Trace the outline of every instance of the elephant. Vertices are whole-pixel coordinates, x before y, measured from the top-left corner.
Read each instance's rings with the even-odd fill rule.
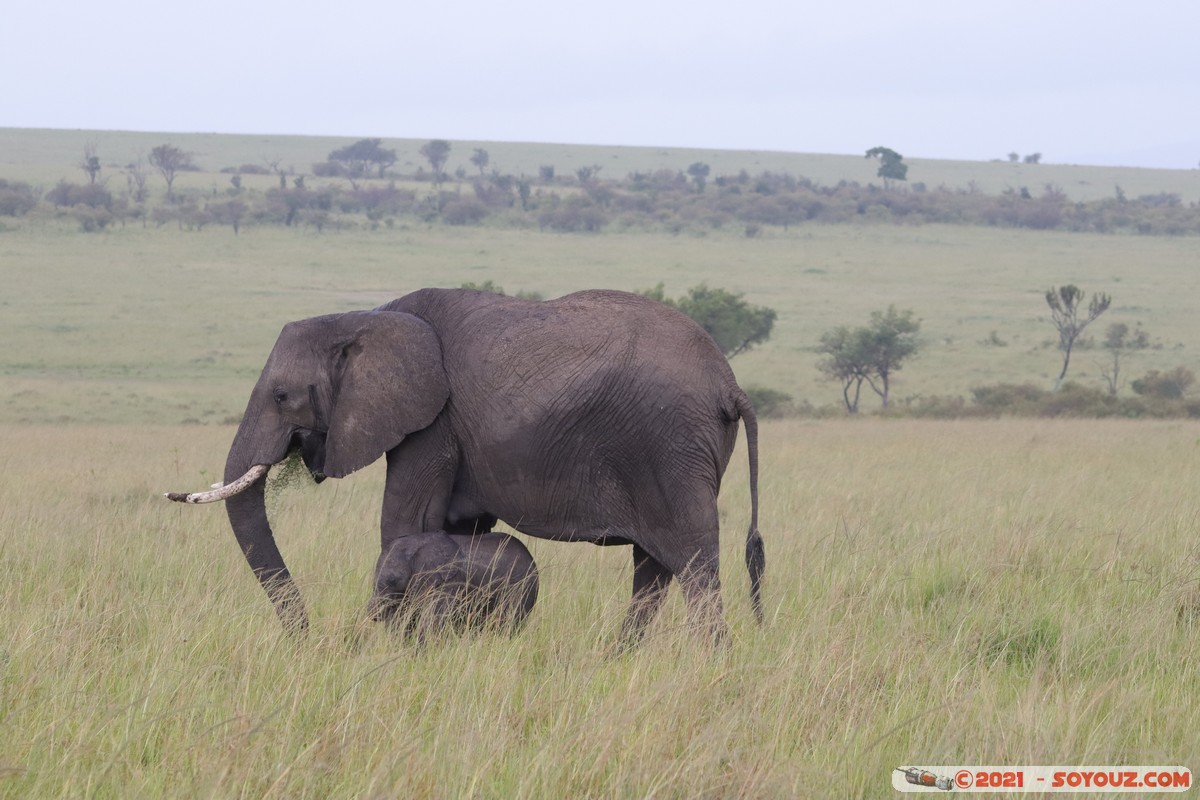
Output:
[[[403,622],[408,632],[424,634],[450,627],[494,628],[511,632],[520,627],[536,602],[539,586],[537,569],[533,557],[521,541],[505,533],[488,532],[477,534],[453,534],[443,537],[410,536],[397,538],[380,556],[376,565],[374,594],[368,607],[368,616],[379,621]]]
[[[691,622],[720,641],[728,638],[720,594],[718,492],[738,436],[739,419],[746,426],[751,518],[744,546],[752,609],[761,625],[765,552],[758,526],[758,427],[753,405],[710,335],[684,314],[645,296],[610,290],[587,290],[542,302],[465,289],[420,289],[371,310],[324,315],[285,324],[267,360],[227,454],[223,487],[212,492],[167,495],[184,503],[223,500],[236,539],[286,629],[302,632],[309,622],[302,597],[278,548],[265,508],[263,475],[297,449],[315,480],[345,477],[385,456],[386,476],[380,521],[381,553],[408,536],[440,542],[487,519],[500,519],[522,534],[549,540],[633,548],[632,600],[621,626],[621,640],[633,646],[657,614],[672,578],[679,578]]]

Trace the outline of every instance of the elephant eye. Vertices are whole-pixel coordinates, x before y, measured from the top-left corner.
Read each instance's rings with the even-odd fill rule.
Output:
[[[281,405],[288,400],[288,395],[287,391],[281,388],[276,388],[273,393],[273,397],[276,403]]]

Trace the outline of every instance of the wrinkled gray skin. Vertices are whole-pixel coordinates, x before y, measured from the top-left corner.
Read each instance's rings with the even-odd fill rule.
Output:
[[[633,547],[633,600],[623,625],[623,641],[634,644],[657,612],[672,577],[679,577],[692,620],[719,638],[725,636],[718,572],[718,490],[737,438],[739,417],[745,422],[750,466],[751,522],[745,545],[753,608],[761,622],[760,586],[765,560],[757,525],[757,426],[752,406],[713,340],[689,318],[646,297],[613,291],[584,291],[543,303],[468,290],[424,289],[370,311],[322,316],[286,324],[264,367],[226,460],[225,482],[238,478],[253,464],[276,464],[297,447],[316,479],[345,477],[386,454],[387,472],[381,519],[381,553],[406,536],[445,544],[447,533],[471,533],[478,519],[493,517],[534,538]],[[235,537],[286,627],[297,631],[308,625],[303,601],[278,549],[267,517],[262,480],[225,502]]]
[[[425,634],[444,629],[468,626],[513,631],[520,626],[535,605],[539,586],[536,565],[527,548],[517,538],[501,533],[489,532],[476,535],[453,534],[443,537],[410,536],[397,538],[380,556],[376,564],[374,593],[368,612],[375,620],[404,622],[409,632]]]

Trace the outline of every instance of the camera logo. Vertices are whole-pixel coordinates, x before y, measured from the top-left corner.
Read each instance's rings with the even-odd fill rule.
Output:
[[[905,782],[912,785],[948,791],[954,789],[954,779],[946,776],[939,776],[932,772],[919,767],[897,767],[896,771],[903,773]]]

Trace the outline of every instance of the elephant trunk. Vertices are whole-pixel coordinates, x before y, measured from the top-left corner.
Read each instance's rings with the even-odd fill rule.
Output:
[[[308,620],[302,597],[289,572],[277,545],[266,513],[265,496],[265,481],[261,477],[249,482],[241,492],[232,495],[226,499],[225,507],[237,541],[250,567],[266,592],[286,630],[292,633],[301,633],[307,628]],[[264,459],[254,457],[255,448],[244,429],[240,429],[230,450],[225,469],[226,484],[237,482],[263,466],[263,475],[269,467],[262,462],[274,463],[286,455],[286,438],[279,453]]]

